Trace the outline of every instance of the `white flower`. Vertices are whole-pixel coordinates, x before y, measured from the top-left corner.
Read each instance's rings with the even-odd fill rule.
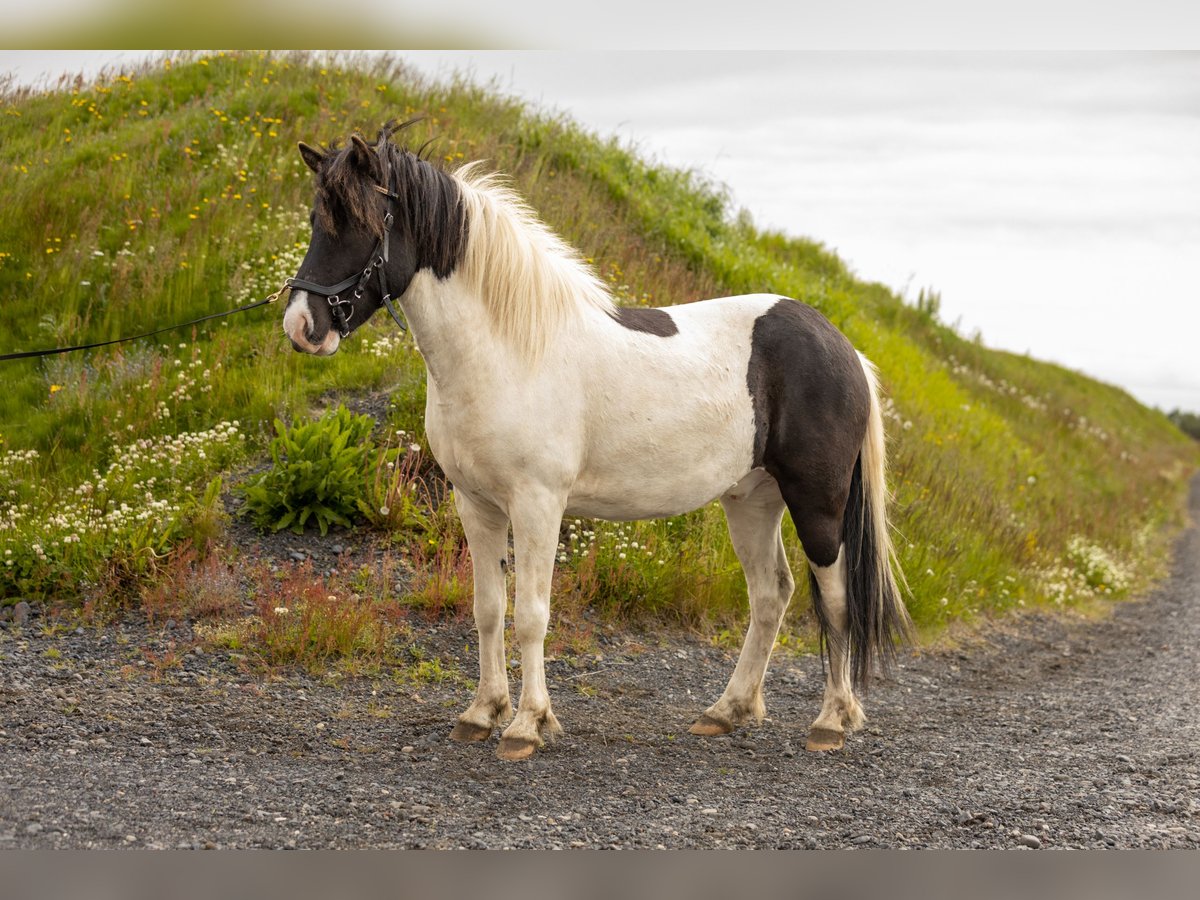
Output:
[[[281,616],[289,614],[289,608],[280,606],[274,608],[274,614]]]
[[[380,514],[387,517],[390,513],[390,508],[387,506],[381,506],[380,509]]]

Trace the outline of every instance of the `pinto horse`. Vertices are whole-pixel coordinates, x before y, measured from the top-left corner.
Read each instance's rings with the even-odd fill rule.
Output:
[[[484,741],[511,717],[496,751],[504,759],[527,758],[560,728],[547,691],[543,659],[553,570],[563,515],[622,521],[679,515],[719,498],[748,587],[751,624],[725,693],[691,725],[692,734],[717,736],[765,715],[762,688],[766,666],[794,586],[781,535],[783,510],[790,512],[808,561],[812,599],[827,659],[824,702],[809,731],[808,750],[835,750],[865,718],[853,691],[864,687],[876,661],[886,665],[909,628],[886,513],[884,432],[875,369],[826,318],[805,304],[770,293],[729,297],[657,309],[620,307],[592,270],[503,181],[472,163],[450,173],[393,142],[386,127],[373,147],[356,133],[344,147],[298,149],[317,178],[311,240],[284,313],[283,329],[298,351],[327,356],[382,305],[400,322],[393,303],[400,305],[428,369],[426,426],[430,448],[449,479],[472,557],[480,674],[476,695],[450,734],[457,741]],[[515,620],[523,685],[513,718],[504,647],[507,584],[504,568],[511,525],[515,558]]]

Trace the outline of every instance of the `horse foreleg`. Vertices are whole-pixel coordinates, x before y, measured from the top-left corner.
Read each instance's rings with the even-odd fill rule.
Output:
[[[513,528],[516,574],[515,627],[521,653],[522,689],[516,717],[504,732],[497,752],[502,759],[517,760],[530,756],[543,745],[543,734],[556,734],[562,730],[552,711],[544,673],[544,643],[548,628],[551,585],[563,505],[548,494],[532,492],[510,506]]]
[[[694,734],[709,736],[727,733],[748,720],[760,721],[765,715],[762,686],[767,666],[794,584],[782,542],[780,527],[784,504],[776,482],[764,473],[761,479],[748,485],[740,484],[721,498],[726,514],[732,543],[745,572],[750,605],[750,622],[737,664],[724,693],[689,729]]]
[[[494,728],[511,717],[512,709],[505,663],[504,624],[507,601],[506,579],[504,565],[508,551],[508,519],[504,513],[489,504],[473,500],[460,491],[455,491],[455,501],[471,553],[474,579],[474,619],[479,638],[479,680],[474,702],[460,715],[450,737],[458,741],[482,741],[489,738]]]

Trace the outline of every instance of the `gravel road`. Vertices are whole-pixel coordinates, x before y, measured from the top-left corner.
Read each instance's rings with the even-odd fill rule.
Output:
[[[821,666],[815,657],[776,656],[766,687],[771,720],[728,737],[704,739],[688,735],[687,726],[720,692],[733,666],[731,654],[688,637],[640,634],[603,636],[597,654],[547,665],[551,692],[566,734],[527,763],[503,763],[493,756],[495,745],[453,745],[446,735],[470,693],[460,681],[406,686],[391,678],[331,680],[291,674],[264,680],[222,655],[188,652],[185,663],[155,682],[151,654],[190,643],[188,626],[152,631],[135,622],[47,637],[36,620],[0,631],[0,847],[774,847],[1200,847],[1200,532],[1193,526],[1179,539],[1171,578],[1143,602],[1120,604],[1104,622],[1032,615],[998,625],[968,650],[907,656],[894,679],[876,685],[867,701],[869,725],[836,754],[805,753],[806,728],[820,706]],[[446,623],[421,639],[472,674],[474,638],[467,623]],[[1199,479],[1191,496],[1192,520],[1200,520]]]

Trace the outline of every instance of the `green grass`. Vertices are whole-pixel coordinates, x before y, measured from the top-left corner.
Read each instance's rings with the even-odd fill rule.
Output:
[[[0,351],[106,339],[227,308],[267,294],[295,269],[307,243],[311,181],[295,149],[296,141],[326,142],[425,112],[412,140],[437,139],[435,156],[450,164],[483,157],[507,174],[553,229],[578,246],[624,302],[663,305],[740,292],[779,291],[818,307],[879,365],[886,391],[898,549],[912,588],[913,616],[926,630],[1027,604],[1067,603],[1137,590],[1156,572],[1170,527],[1179,523],[1186,476],[1198,463],[1197,449],[1163,416],[1118,390],[1054,365],[985,348],[938,322],[935,300],[909,306],[887,288],[855,279],[842,260],[815,241],[760,231],[702,176],[649,163],[619,144],[466,83],[435,87],[415,79],[394,59],[368,68],[317,64],[308,56],[241,53],[179,58],[74,89],[48,93],[11,92],[0,98],[0,186],[7,214],[0,219]],[[290,421],[329,404],[331,395],[389,390],[388,429],[421,446],[424,378],[420,357],[385,321],[367,324],[337,356],[322,360],[292,352],[270,308],[132,346],[4,365],[0,426],[0,598],[41,595],[71,604],[117,584],[136,590],[160,568],[155,561],[187,541],[199,546],[220,523],[204,490],[212,479],[264,454],[274,418]],[[746,592],[718,510],[711,506],[672,520],[630,525],[564,522],[556,602],[620,619],[647,614],[713,630],[738,627]],[[432,489],[406,556],[415,570],[412,604],[424,610],[463,610],[469,603],[461,541],[440,492]],[[235,421],[239,439],[215,444],[214,428]],[[1128,577],[1106,580],[1097,560]],[[803,559],[792,535],[789,545],[798,573]],[[412,471],[403,485],[424,484]]]

